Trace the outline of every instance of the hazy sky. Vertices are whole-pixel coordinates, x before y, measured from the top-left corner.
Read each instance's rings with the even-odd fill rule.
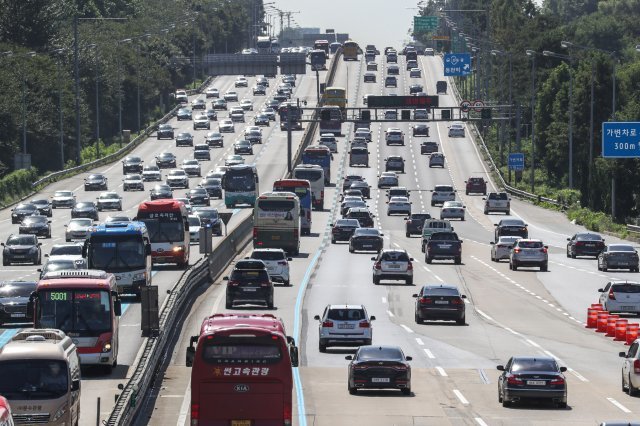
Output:
[[[412,24],[413,17],[417,12],[416,6],[419,0],[276,0],[271,0],[275,2],[274,6],[283,11],[300,11],[291,17],[302,27],[320,27],[322,33],[327,28],[332,28],[341,33],[349,33],[351,38],[360,45],[374,44],[380,49],[389,45],[399,48],[405,40],[410,40],[408,32]]]

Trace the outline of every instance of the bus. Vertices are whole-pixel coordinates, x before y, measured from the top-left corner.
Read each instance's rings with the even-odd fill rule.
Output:
[[[224,191],[224,201],[227,208],[231,208],[240,205],[245,205],[254,206],[259,190],[259,178],[255,165],[230,165],[222,178],[222,187]]]
[[[121,304],[115,276],[104,271],[94,270],[60,270],[46,273],[38,283],[27,307],[34,319],[34,328],[43,329],[59,329],[72,338],[78,349],[81,365],[101,366],[106,373],[111,373],[113,367],[117,366],[119,343],[119,318],[121,314]]]
[[[327,40],[317,40],[314,42],[313,49],[316,50],[321,50],[325,52],[325,56],[328,57],[330,52],[329,47],[329,41]]]
[[[216,314],[204,319],[198,336],[192,336],[186,351],[186,366],[192,368],[191,377],[190,425],[293,425],[293,376],[292,367],[298,367],[298,349],[293,338],[286,335],[283,321],[271,314],[233,314]]]
[[[280,127],[281,131],[288,130],[287,126],[288,120],[291,119],[291,130],[302,130],[302,125],[301,121],[302,115],[302,110],[297,104],[290,102],[286,102],[281,104],[278,108],[278,112],[280,121]],[[289,110],[291,111],[290,118],[288,118]]]
[[[337,52],[340,47],[341,49],[342,44],[338,42],[334,42],[330,43],[330,53],[334,54],[335,53]]]
[[[342,111],[339,106],[331,105],[325,105],[320,108],[319,114],[320,118],[319,123],[319,130],[320,134],[333,134],[336,136],[340,136],[342,134],[341,130],[343,118]]]
[[[312,195],[310,181],[299,179],[282,179],[274,181],[273,188],[273,192],[292,192],[298,196],[300,203],[300,213],[301,231],[302,235],[310,235],[312,223]]]
[[[343,57],[344,61],[357,61],[358,57],[359,47],[357,43],[351,40],[348,40],[343,43],[342,48]]]
[[[294,194],[290,192],[264,192],[257,200],[253,216],[253,248],[280,248],[294,255],[299,254],[300,238],[300,202],[298,197]]]
[[[328,147],[321,145],[312,145],[303,150],[302,159],[303,164],[314,164],[322,167],[324,174],[324,182],[326,186],[330,183],[331,163],[332,155]]]
[[[278,40],[279,39],[272,39],[271,42],[271,53],[275,53],[276,54],[280,53],[280,44]]]
[[[327,106],[334,105],[339,107],[343,109],[346,108],[347,102],[346,96],[346,92],[345,88],[341,87],[332,87],[326,87],[322,96],[322,105]]]
[[[190,246],[190,240],[188,216],[187,210],[183,202],[172,199],[160,199],[152,201],[144,201],[139,205],[137,214],[134,220],[144,223],[149,233],[151,245],[151,258],[153,264],[160,264],[175,263],[180,268],[185,269],[189,266]]]
[[[119,292],[123,293],[139,295],[142,287],[152,285],[152,274],[151,245],[148,230],[143,222],[114,222],[101,224],[89,229],[89,234],[84,244],[83,255],[87,260],[88,268],[106,271],[115,275]]]
[[[309,55],[311,66],[312,71],[326,70],[326,64],[327,56],[323,50],[318,49],[316,50],[312,50]]]
[[[263,54],[272,53],[272,43],[271,38],[268,36],[258,36],[256,40],[256,46],[258,53]]]
[[[312,204],[314,209],[319,210],[324,210],[324,190],[325,186],[324,179],[324,171],[322,167],[314,164],[300,164],[295,167],[293,171],[293,179],[302,179],[307,180],[310,182],[312,194]]]

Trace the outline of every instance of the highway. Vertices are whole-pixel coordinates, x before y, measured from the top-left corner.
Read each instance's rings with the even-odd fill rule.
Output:
[[[371,282],[372,253],[348,253],[347,244],[330,244],[329,225],[338,215],[336,209],[339,192],[335,187],[327,188],[328,210],[313,213],[312,235],[302,239],[301,254],[291,262],[292,287],[276,289],[276,314],[284,319],[288,332],[297,335],[301,353],[300,386],[295,388],[297,425],[501,425],[589,425],[612,419],[638,419],[640,411],[638,401],[620,390],[620,360],[617,354],[626,347],[584,327],[587,306],[597,301],[597,289],[613,278],[637,280],[639,274],[624,272],[598,272],[594,259],[570,259],[565,256],[566,238],[585,228],[570,223],[563,214],[541,208],[513,199],[511,214],[528,222],[531,238],[541,238],[550,248],[549,272],[539,272],[537,268],[510,271],[507,262],[491,263],[489,242],[493,239],[493,225],[505,216],[500,214],[484,215],[482,195],[464,195],[464,181],[471,176],[490,177],[467,127],[466,138],[448,138],[446,122],[431,122],[431,139],[437,141],[446,157],[446,168],[429,168],[427,157],[419,154],[422,137],[412,138],[410,123],[372,123],[374,139],[369,148],[373,157],[370,168],[347,168],[347,142],[352,132],[351,124],[345,124],[331,171],[338,188],[345,173],[361,174],[373,186],[369,207],[376,216],[376,225],[384,234],[386,248],[401,248],[407,250],[414,259],[414,286],[385,282],[376,286]],[[373,326],[373,344],[399,345],[413,360],[412,395],[408,398],[395,391],[361,391],[349,396],[346,383],[349,348],[319,353],[317,322],[312,318],[331,303],[364,304],[369,313],[378,317]],[[466,206],[466,221],[452,223],[464,241],[462,266],[446,262],[425,263],[418,237],[406,238],[402,216],[386,216],[385,192],[376,189],[377,175],[384,170],[384,158],[392,154],[404,156],[407,172],[400,177],[400,184],[411,189],[412,212],[428,212],[439,218],[439,208],[430,206],[430,190],[436,184],[453,184],[458,190],[458,197]],[[193,304],[162,380],[153,393],[153,408],[147,424],[184,426],[189,420],[189,396],[190,368],[185,367],[185,351],[191,335],[196,335],[203,317],[223,311],[224,281],[212,284]],[[567,368],[568,409],[538,404],[525,404],[504,408],[497,400],[497,366],[515,355],[554,356]],[[408,94],[408,86],[419,80],[429,94],[435,93],[436,80],[444,80],[442,58],[418,56],[423,78],[410,80],[401,55],[399,88],[383,88],[385,60],[378,55],[378,83],[363,83],[364,62],[340,63],[334,85],[348,87],[349,106],[361,105],[363,94]],[[414,294],[423,284],[456,284],[467,297],[465,327],[445,322],[414,323]],[[384,129],[394,126],[405,131],[405,146],[385,146]],[[440,105],[456,106],[450,81],[448,95],[440,95]],[[249,246],[239,257],[251,252]],[[263,180],[263,189],[270,183]]]

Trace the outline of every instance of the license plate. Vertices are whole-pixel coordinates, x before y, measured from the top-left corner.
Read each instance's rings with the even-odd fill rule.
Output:
[[[542,386],[543,386],[547,383],[543,380],[528,380],[527,383],[527,385]]]
[[[244,288],[243,291],[248,292],[254,292],[258,290],[255,288]]]
[[[26,257],[25,255],[14,255],[13,257],[17,259],[22,259]]]
[[[628,266],[628,262],[618,262],[618,265],[623,266]]]
[[[636,307],[634,306],[621,306],[622,311],[623,310],[634,311],[636,310]]]
[[[26,314],[22,313],[12,313],[11,316],[13,318],[25,318],[26,316]]]
[[[352,329],[354,328],[354,324],[338,324],[338,328],[341,329]]]
[[[592,244],[585,244],[586,247],[593,247],[596,245]]]
[[[232,420],[231,422],[231,426],[251,426],[251,420]]]
[[[393,265],[388,265],[386,266],[390,269],[399,269],[400,267],[400,265],[395,265],[391,264]]]
[[[366,248],[372,248],[372,245],[368,244],[363,244],[363,246],[361,247]]]
[[[280,235],[272,235],[271,239],[274,240],[280,240]]]
[[[371,379],[372,383],[389,383],[390,381],[390,379],[388,378],[373,378]]]
[[[445,300],[437,300],[433,303],[438,304],[449,304],[449,302]]]

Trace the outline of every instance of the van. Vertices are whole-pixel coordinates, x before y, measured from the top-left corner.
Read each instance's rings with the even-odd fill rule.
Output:
[[[350,151],[349,162],[349,166],[362,165],[360,166],[369,167],[369,150],[365,147],[352,147]]]
[[[430,220],[425,220],[422,231],[422,251],[424,254],[426,245],[431,235],[435,232],[453,232],[454,228],[453,228],[448,220],[428,219]]]
[[[81,378],[80,363],[76,347],[70,338],[64,332],[54,329],[26,329],[17,333],[4,347],[0,348],[0,393],[6,395],[12,406],[13,421],[17,424],[63,424],[74,425],[79,423]]]

